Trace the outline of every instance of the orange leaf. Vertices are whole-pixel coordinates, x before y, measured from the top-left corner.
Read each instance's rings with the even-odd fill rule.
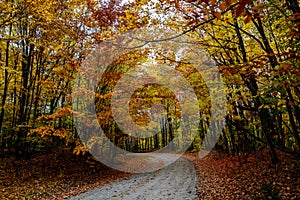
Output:
[[[219,7],[221,11],[224,11],[227,7],[225,3],[222,3]]]
[[[221,19],[221,13],[219,12],[214,12],[215,17],[218,17],[216,18]]]
[[[178,10],[180,8],[179,3],[180,2],[176,0],[175,2],[175,6]]]

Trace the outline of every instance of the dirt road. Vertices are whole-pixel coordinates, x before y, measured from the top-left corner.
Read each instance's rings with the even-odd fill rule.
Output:
[[[152,199],[176,199],[180,200],[187,199],[195,199],[196,195],[196,191],[195,188],[197,183],[197,179],[195,170],[192,164],[188,161],[182,158],[180,158],[175,162],[164,168],[154,172],[139,174],[135,174],[131,179],[118,181],[102,187],[97,189],[91,190],[78,196],[70,198],[70,200],[100,200],[113,199],[117,200]],[[170,155],[164,154],[156,154],[154,155],[150,155],[154,158],[158,158],[162,161],[166,163],[170,160]]]

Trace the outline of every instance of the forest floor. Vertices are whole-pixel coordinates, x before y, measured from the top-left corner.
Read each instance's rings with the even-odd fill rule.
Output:
[[[72,155],[70,152],[56,152],[45,154],[36,154],[29,160],[17,160],[13,157],[7,158],[0,158],[0,199],[64,199],[81,194],[94,189],[104,188],[117,183],[131,179],[136,181],[128,191],[134,194],[145,193],[137,184],[143,185],[143,189],[147,189],[160,195],[159,186],[169,184],[179,183],[178,187],[185,186],[181,180],[171,181],[181,176],[176,176],[179,172],[189,168],[187,163],[184,159],[180,159],[181,164],[173,163],[177,166],[183,166],[172,170],[173,164],[166,168],[159,171],[167,174],[171,171],[176,173],[167,175],[169,183],[160,178],[161,172],[153,172],[157,175],[151,176],[143,174],[148,178],[137,179],[135,175],[114,170],[85,157]],[[197,174],[198,182],[195,193],[192,189],[187,189],[188,194],[196,195],[198,199],[300,199],[300,159],[297,160],[286,154],[278,152],[281,162],[275,166],[272,166],[267,152],[261,152],[257,159],[251,155],[244,159],[236,156],[227,156],[219,152],[213,151],[203,159],[199,159],[198,153],[188,153],[183,156],[194,164],[195,170],[191,169],[192,174]],[[113,191],[114,195],[123,195],[117,191]],[[167,198],[172,200],[172,195]],[[141,163],[141,167],[147,163]],[[152,183],[148,186],[146,182]],[[183,175],[180,179],[185,179]],[[165,195],[171,195],[170,192]]]
[[[260,152],[258,158],[251,155],[245,156],[245,158],[234,156],[227,156],[219,152],[213,151],[207,156],[199,160],[199,153],[185,154],[185,157],[192,162],[196,168],[198,180],[197,193],[197,198],[200,199],[251,199],[264,200],[271,199],[276,200],[280,199],[293,200],[300,200],[300,160],[293,158],[289,155],[281,152],[277,152],[281,162],[275,166],[271,165],[270,157],[266,150]]]
[[[96,188],[116,180],[130,178],[131,174],[118,171],[107,167],[84,156],[77,156],[68,151],[58,151],[54,153],[39,153],[35,155],[34,154],[30,160],[18,160],[12,157],[6,158],[0,158],[0,199],[64,199],[82,193],[91,189]]]

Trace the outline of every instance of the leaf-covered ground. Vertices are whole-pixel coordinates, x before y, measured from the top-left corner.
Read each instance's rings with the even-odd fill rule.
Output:
[[[290,200],[295,199],[300,199],[300,161],[284,153],[278,152],[281,162],[275,166],[271,166],[270,158],[265,150],[264,152],[260,152],[260,156],[256,159],[254,156],[250,155],[245,159],[241,158],[240,159],[236,156],[230,157],[221,154],[217,152],[211,152],[208,156],[203,159],[199,159],[197,153],[184,155],[187,158],[193,162],[196,168],[198,179],[197,195],[199,199],[282,199]],[[243,164],[239,164],[241,160]]]
[[[197,193],[198,199],[288,199],[300,199],[300,161],[284,153],[278,152],[281,162],[275,166],[271,166],[270,159],[266,151],[260,152],[257,158],[251,155],[244,159],[236,156],[230,157],[215,151],[213,151],[206,157],[200,160],[197,153],[190,154],[186,154],[185,157],[193,162],[197,172],[198,180]],[[130,178],[131,174],[114,170],[85,157],[75,156],[71,152],[63,151],[63,152],[36,154],[29,160],[18,160],[14,158],[0,158],[0,199],[61,199],[77,195],[91,189],[99,187],[109,182],[126,178]],[[141,167],[146,164],[141,162]]]
[[[0,173],[0,199],[62,199],[79,194],[93,188],[99,187],[109,182],[123,178],[130,178],[130,174],[114,170],[85,157],[73,155],[71,152],[63,151],[63,152],[35,154],[30,160],[17,160],[14,158],[1,158]]]

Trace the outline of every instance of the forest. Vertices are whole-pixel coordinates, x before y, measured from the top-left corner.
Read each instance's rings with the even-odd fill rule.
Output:
[[[57,159],[67,154],[72,161],[81,158],[95,169],[119,176],[130,176],[125,172],[112,171],[91,158],[100,151],[110,158],[116,157],[116,150],[108,148],[113,145],[125,151],[136,153],[149,153],[164,148],[174,152],[190,152],[185,155],[197,165],[197,159],[191,157],[201,150],[213,151],[219,159],[234,159],[240,170],[247,162],[264,163],[256,170],[275,170],[272,175],[280,177],[290,171],[293,181],[283,180],[291,185],[284,199],[300,199],[300,178],[298,170],[300,165],[300,8],[298,0],[154,0],[141,0],[119,1],[113,0],[0,0],[0,145],[1,169],[6,180],[0,178],[0,197],[9,199],[16,198],[35,199],[55,197],[48,194],[32,191],[25,195],[17,192],[12,175],[21,176],[23,167],[30,171],[33,161],[38,157],[44,166],[51,165],[41,157],[52,155]],[[282,190],[268,182],[260,187],[269,194],[264,199],[281,199]],[[114,41],[120,44],[131,44],[142,47],[119,52],[111,51],[108,41]],[[209,67],[206,76],[193,64],[192,60]],[[101,128],[102,135],[83,133]],[[100,76],[98,67],[104,62],[108,62]],[[138,78],[145,71],[149,80]],[[221,82],[222,86],[213,87],[215,81]],[[133,94],[127,98],[121,95],[127,92]],[[205,199],[210,198],[197,193],[198,197]],[[85,166],[77,163],[76,169]],[[208,137],[217,137],[212,142]],[[214,77],[210,83],[207,77]],[[95,56],[94,51],[102,51]],[[141,128],[131,127],[131,123]],[[49,177],[44,179],[46,186]],[[34,183],[30,182],[24,190]],[[15,171],[8,171],[11,166]],[[162,41],[162,46],[156,45]]]

